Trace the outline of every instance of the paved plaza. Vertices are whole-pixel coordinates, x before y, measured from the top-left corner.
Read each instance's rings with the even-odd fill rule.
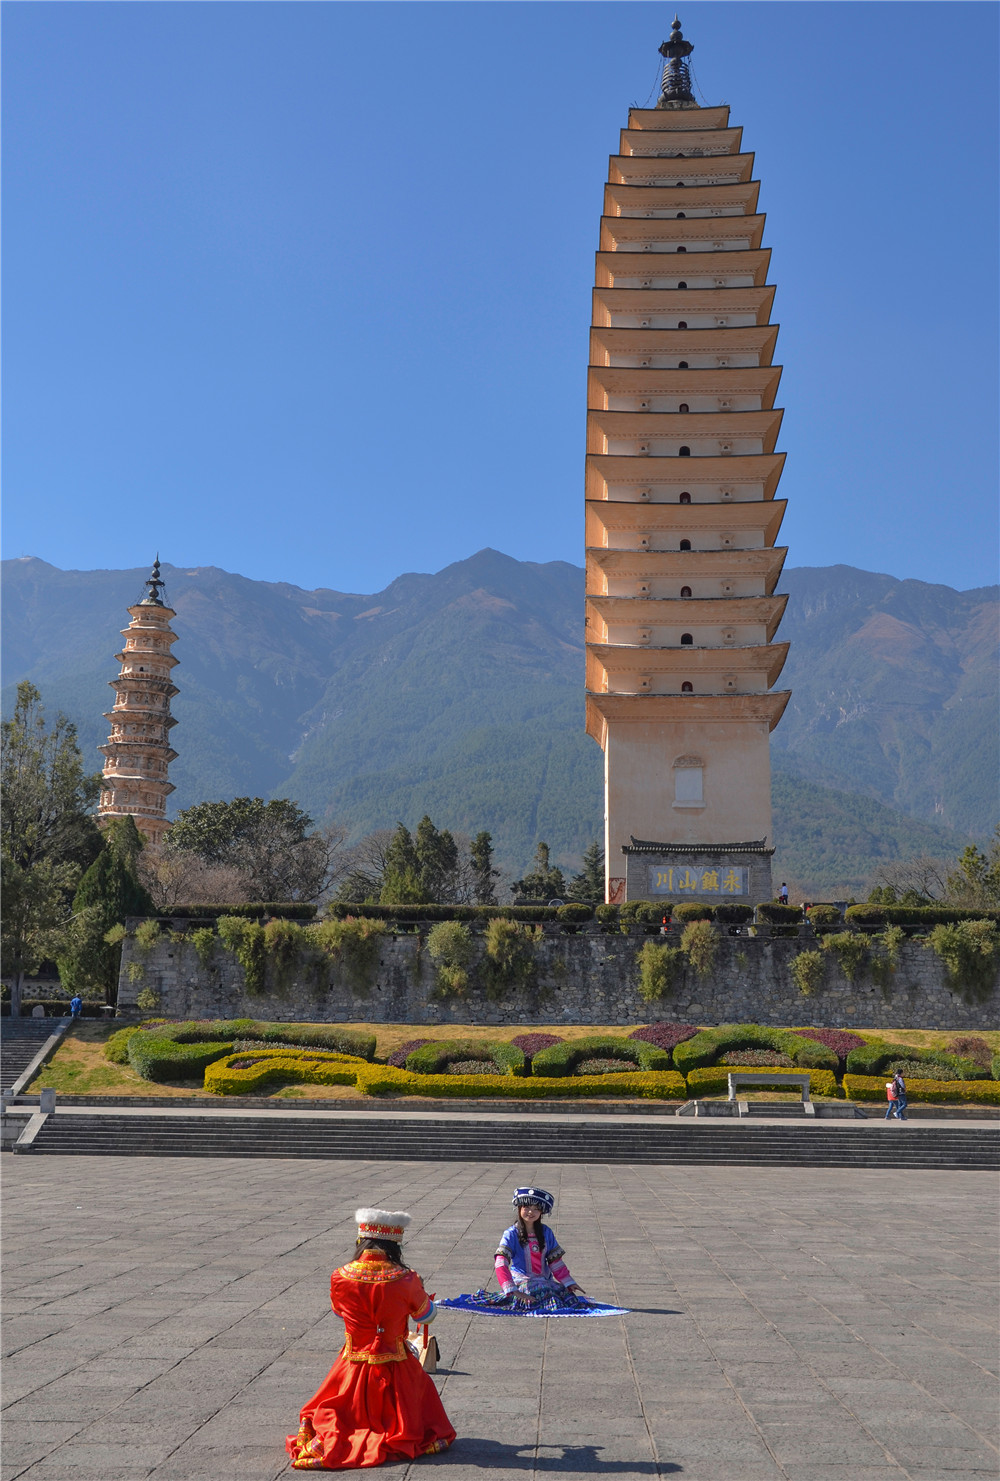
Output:
[[[735,1168],[185,1159],[4,1156],[5,1481],[270,1481],[287,1472],[282,1441],[336,1356],[342,1329],[328,1308],[328,1274],[352,1251],[354,1206],[365,1202],[414,1213],[408,1257],[432,1291],[449,1296],[485,1283],[516,1184],[538,1182],[558,1195],[553,1222],[575,1275],[591,1295],[634,1308],[626,1319],[517,1321],[442,1312],[436,1325],[444,1369],[437,1380],[459,1439],[450,1453],[374,1472],[391,1481],[432,1469],[448,1481],[544,1474],[714,1481],[980,1481],[997,1475],[996,1179],[989,1173]]]

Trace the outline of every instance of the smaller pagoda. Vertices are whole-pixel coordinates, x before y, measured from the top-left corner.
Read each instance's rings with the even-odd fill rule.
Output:
[[[168,780],[168,765],[178,755],[170,746],[169,731],[177,723],[170,713],[170,699],[178,693],[170,674],[178,661],[169,651],[176,638],[169,621],[177,614],[164,602],[159,559],[157,555],[142,598],[128,609],[132,621],[121,633],[125,639],[123,651],[115,655],[121,666],[119,676],[108,683],[116,691],[113,709],[105,715],[111,726],[108,742],[99,748],[106,757],[97,820],[101,827],[116,819],[130,815],[151,844],[162,844],[170,825],[166,817],[166,799],[175,788]]]

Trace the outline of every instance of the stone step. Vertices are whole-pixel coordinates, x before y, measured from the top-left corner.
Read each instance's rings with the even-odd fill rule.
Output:
[[[495,1122],[385,1120],[373,1118],[311,1120],[285,1117],[99,1116],[57,1114],[47,1120],[28,1152],[35,1154],[144,1155],[454,1161],[525,1160],[563,1162],[690,1163],[1000,1169],[1000,1139],[992,1130],[977,1128],[835,1128],[735,1125],[731,1127],[567,1125],[534,1127]]]

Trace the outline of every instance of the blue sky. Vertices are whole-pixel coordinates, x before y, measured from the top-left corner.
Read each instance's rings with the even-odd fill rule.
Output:
[[[137,567],[156,551],[176,566],[217,565],[255,578],[373,592],[406,570],[434,571],[489,544],[520,559],[581,561],[585,384],[593,261],[607,160],[629,108],[653,92],[673,8],[651,3],[144,3],[14,3],[3,5],[6,556],[33,554],[64,568]],[[982,3],[695,3],[681,9],[703,102],[728,101],[756,163],[777,292],[788,513],[783,534],[793,565],[847,564],[967,588],[996,580],[996,6]]]

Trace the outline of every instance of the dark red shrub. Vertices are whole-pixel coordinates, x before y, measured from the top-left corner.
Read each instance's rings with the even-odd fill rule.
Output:
[[[659,1048],[669,1052],[678,1044],[694,1036],[699,1031],[697,1026],[659,1022],[634,1030],[628,1035],[629,1039],[646,1041]]]
[[[528,1060],[542,1050],[563,1042],[562,1037],[544,1033],[528,1033],[514,1037],[510,1042],[516,1047],[520,1049]]]
[[[955,1037],[951,1042],[948,1049],[949,1053],[970,1059],[985,1068],[991,1065],[993,1051],[987,1041],[980,1036],[967,1034]]]
[[[864,1047],[866,1041],[859,1035],[851,1031],[823,1028],[795,1030],[803,1037],[808,1038],[820,1043],[834,1052],[843,1064],[851,1050]]]
[[[423,1038],[405,1042],[399,1049],[387,1057],[386,1064],[394,1067],[405,1068],[405,1062],[409,1054],[429,1043],[435,1041]]]

